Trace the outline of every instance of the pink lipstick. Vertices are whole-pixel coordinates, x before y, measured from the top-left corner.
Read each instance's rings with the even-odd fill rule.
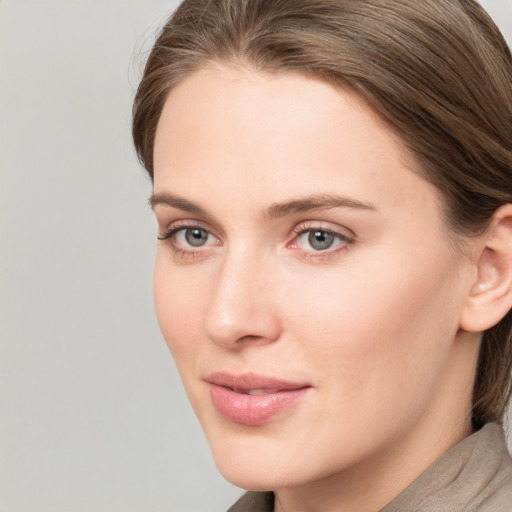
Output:
[[[311,387],[309,384],[292,382],[250,374],[236,376],[220,372],[211,375],[206,379],[209,383],[212,400],[215,407],[222,416],[233,422],[249,426],[256,426],[264,424],[273,417],[305,396]]]

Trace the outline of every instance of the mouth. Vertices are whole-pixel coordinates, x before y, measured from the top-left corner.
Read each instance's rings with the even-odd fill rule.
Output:
[[[232,389],[233,392],[239,394],[244,394],[254,396],[261,395],[278,393],[280,390],[276,388],[274,389],[252,389],[248,390],[238,389]]]
[[[250,374],[245,374],[236,376],[225,373],[214,373],[206,379],[210,386],[211,399],[216,410],[226,419],[232,422],[248,426],[258,426],[266,423],[304,398],[312,386],[306,383],[298,382],[293,382]]]

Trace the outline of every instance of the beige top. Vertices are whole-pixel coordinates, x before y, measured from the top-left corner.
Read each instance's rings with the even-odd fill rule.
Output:
[[[503,430],[499,425],[490,422],[480,430],[462,441],[447,452],[422,474],[408,487],[379,512],[512,512],[512,460],[508,451]],[[274,512],[274,497],[272,492],[247,492],[227,512]]]

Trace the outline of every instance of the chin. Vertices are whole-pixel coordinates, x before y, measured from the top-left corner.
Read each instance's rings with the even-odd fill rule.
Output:
[[[206,434],[216,466],[224,478],[234,485],[249,490],[269,490],[274,489],[282,484],[282,478],[285,472],[282,467],[283,461],[279,461],[277,454],[281,451],[276,441],[259,432],[260,429],[237,428],[235,425],[229,432],[216,432],[212,435]]]
[[[227,431],[220,429],[205,430],[216,466],[224,478],[234,485],[247,490],[267,491],[282,488],[298,486],[322,477],[320,468],[315,467],[315,460],[312,453],[305,454],[308,450],[303,439],[296,439],[294,435],[284,429],[274,428],[267,426],[260,428],[248,428],[235,425]]]
[[[259,478],[250,471],[232,472],[226,473],[219,469],[222,476],[233,485],[242,489],[249,491],[273,491],[286,486],[281,485],[279,481],[275,481],[274,479],[270,479],[266,476]]]
[[[216,464],[219,471],[224,478],[232,484],[245,490],[258,491],[267,491],[282,488],[292,487],[303,484],[310,479],[306,478],[300,478],[301,475],[291,474],[288,468],[284,468],[271,464],[252,463],[248,460],[234,460],[227,462],[224,460],[215,459]]]

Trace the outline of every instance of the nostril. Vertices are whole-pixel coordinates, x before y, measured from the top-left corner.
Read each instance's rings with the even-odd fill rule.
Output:
[[[251,342],[255,341],[260,338],[259,337],[255,335],[246,335],[238,339],[238,343]]]

